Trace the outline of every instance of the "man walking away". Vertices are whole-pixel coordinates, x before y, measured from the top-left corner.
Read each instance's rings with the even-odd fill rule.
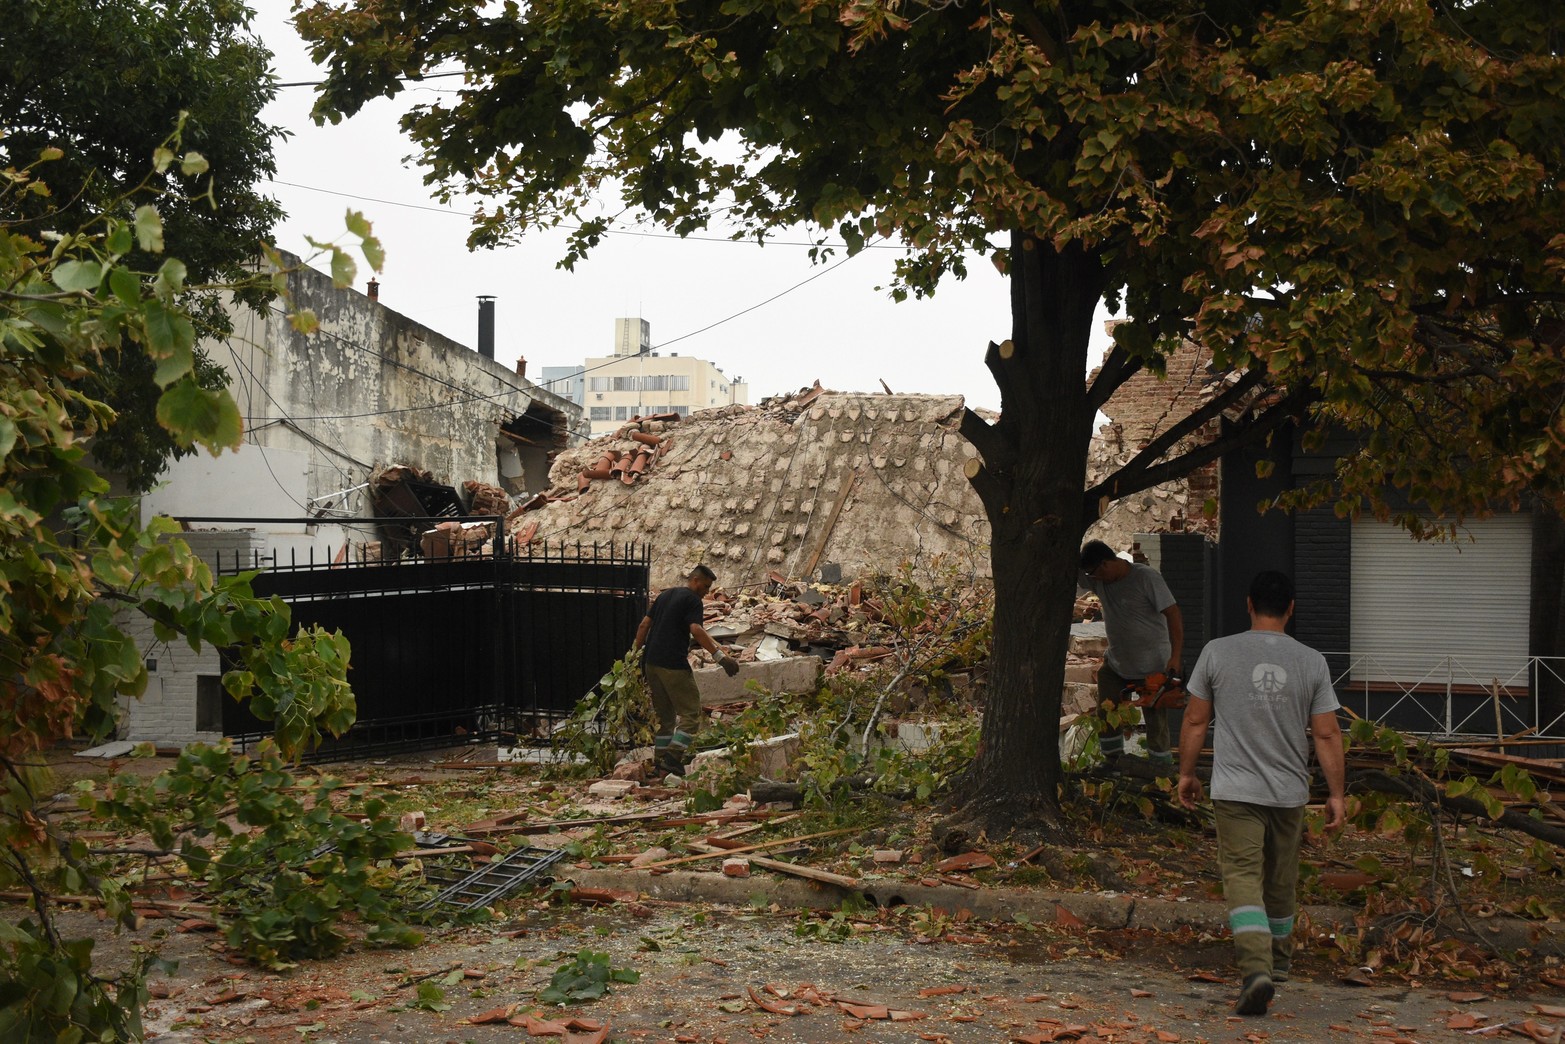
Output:
[[[1345,821],[1344,752],[1336,712],[1339,708],[1324,656],[1283,633],[1294,608],[1294,587],[1285,574],[1266,570],[1253,579],[1247,603],[1252,629],[1208,643],[1186,685],[1190,696],[1181,728],[1178,794],[1185,808],[1194,808],[1203,790],[1195,772],[1208,724],[1215,717],[1211,789],[1217,828],[1219,864],[1243,986],[1235,1010],[1240,1015],[1264,1015],[1274,994],[1274,983],[1287,981],[1293,949],[1292,933],[1297,904],[1298,853],[1310,787],[1307,728],[1327,784],[1326,827],[1335,831]]]
[[[1180,676],[1181,653],[1184,637],[1182,615],[1164,579],[1152,566],[1124,561],[1105,543],[1094,539],[1083,546],[1079,562],[1083,577],[1078,586],[1095,594],[1102,606],[1108,646],[1098,677],[1099,707],[1119,702],[1126,684],[1142,682],[1148,675],[1161,672],[1173,677]],[[1148,756],[1156,766],[1173,769],[1169,712],[1162,708],[1145,708],[1145,715]],[[1119,730],[1105,728],[1100,735],[1101,752],[1111,762],[1124,751],[1124,738]]]
[[[701,725],[700,696],[688,658],[692,639],[709,652],[731,678],[738,673],[738,663],[720,649],[704,628],[703,599],[716,581],[715,573],[705,565],[698,565],[689,575],[685,586],[667,589],[659,595],[637,629],[633,648],[645,650],[642,667],[649,684],[657,725],[653,763],[659,772],[682,774],[688,750]]]

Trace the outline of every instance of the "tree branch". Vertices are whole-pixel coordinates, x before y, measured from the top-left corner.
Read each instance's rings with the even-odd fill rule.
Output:
[[[1315,397],[1315,392],[1299,388],[1266,410],[1243,423],[1232,432],[1154,467],[1146,468],[1126,478],[1123,468],[1084,493],[1084,525],[1089,525],[1100,517],[1099,503],[1105,498],[1114,500],[1180,477],[1218,459],[1227,453],[1262,441],[1285,423],[1301,414],[1305,405]]]
[[[1141,359],[1134,359],[1116,344],[1106,356],[1097,376],[1087,391],[1087,411],[1094,413],[1103,408],[1115,392],[1145,366]]]
[[[1380,769],[1355,769],[1348,772],[1348,783],[1361,785],[1380,792],[1427,802],[1436,802],[1443,810],[1464,814],[1481,822],[1492,822],[1500,826],[1515,830],[1557,846],[1565,847],[1565,827],[1534,818],[1514,809],[1508,809],[1497,819],[1491,820],[1485,807],[1475,799],[1464,797],[1452,797],[1413,776],[1405,775],[1394,776]]]

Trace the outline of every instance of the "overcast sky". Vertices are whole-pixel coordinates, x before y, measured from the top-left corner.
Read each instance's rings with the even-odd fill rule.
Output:
[[[653,346],[712,360],[732,378],[749,381],[752,401],[814,382],[840,390],[879,391],[882,378],[895,392],[959,393],[971,404],[998,408],[1000,396],[981,360],[987,343],[1010,335],[1008,287],[987,258],[973,258],[967,280],[947,282],[932,299],[895,303],[886,292],[897,250],[870,249],[830,270],[811,263],[805,246],[684,240],[662,233],[611,236],[571,273],[557,267],[565,234],[545,231],[530,235],[517,247],[473,253],[466,246],[467,215],[433,201],[396,121],[403,111],[459,84],[459,79],[438,79],[412,86],[395,100],[374,102],[349,121],[317,128],[307,116],[314,95],[310,87],[285,87],[263,117],[293,135],[276,147],[278,173],[271,189],[289,215],[278,231],[278,246],[307,256],[306,237],[337,239],[348,207],[365,212],[387,252],[380,302],[466,345],[476,343],[477,294],[496,296],[496,357],[507,365],[525,355],[533,380],[542,366],[578,364],[584,357],[611,354],[614,318],[637,315],[650,322]],[[275,71],[283,84],[321,77],[286,18],[287,3],[260,3],[255,28],[275,56]],[[803,237],[784,233],[777,238],[796,244]]]

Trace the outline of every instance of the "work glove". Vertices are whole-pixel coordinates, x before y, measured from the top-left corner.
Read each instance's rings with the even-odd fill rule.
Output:
[[[730,656],[724,655],[718,661],[718,663],[729,677],[735,676],[739,671],[739,665],[737,661]]]

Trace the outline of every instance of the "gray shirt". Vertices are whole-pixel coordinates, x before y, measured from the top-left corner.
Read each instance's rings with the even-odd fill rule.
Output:
[[[1160,574],[1149,565],[1133,563],[1127,576],[1111,583],[1084,577],[1082,587],[1098,596],[1102,606],[1108,645],[1105,660],[1109,667],[1123,679],[1140,678],[1165,670],[1172,652],[1165,610],[1177,603]]]
[[[1210,790],[1212,798],[1289,809],[1307,804],[1309,793],[1307,726],[1312,715],[1334,711],[1339,707],[1324,656],[1281,632],[1254,630],[1214,640],[1205,646],[1186,685],[1190,695],[1213,702],[1214,759]]]

